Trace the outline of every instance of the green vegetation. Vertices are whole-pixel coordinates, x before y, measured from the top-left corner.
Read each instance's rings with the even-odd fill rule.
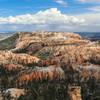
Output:
[[[27,95],[23,96],[22,96],[17,100],[65,100],[66,99],[67,100],[68,96],[67,88],[67,84],[65,83],[60,84],[55,82],[51,83],[53,82],[47,83],[49,82],[39,83],[35,83],[34,81],[34,83],[28,86],[26,86],[27,90]]]
[[[40,58],[41,60],[45,60],[51,57],[52,55],[53,54],[49,52],[45,52],[41,54],[37,57]]]
[[[18,37],[17,33],[16,35],[15,33],[14,35],[5,39],[1,41],[0,42],[0,50],[9,50],[14,48],[15,46],[16,40]]]

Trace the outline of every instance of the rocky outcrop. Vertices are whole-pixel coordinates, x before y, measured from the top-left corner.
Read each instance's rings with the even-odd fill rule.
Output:
[[[17,77],[18,81],[17,80],[17,84],[22,85],[25,83],[26,84],[28,84],[28,82],[31,82],[35,80],[37,81],[41,80],[39,81],[46,80],[51,80],[49,81],[56,80],[60,80],[65,79],[65,74],[63,70],[59,67],[55,66],[51,66],[47,67],[36,67],[32,69],[31,67],[31,69],[27,69],[26,72],[25,70],[23,74],[23,71],[21,72],[20,73]]]
[[[82,100],[81,93],[81,87],[75,86],[70,86],[69,89],[69,96],[70,100]]]
[[[0,97],[1,99],[0,100],[18,100],[20,96],[27,94],[25,93],[27,92],[23,89],[12,88],[8,89],[6,91],[2,91],[4,92],[0,94],[1,96]]]
[[[4,52],[0,52],[0,58],[1,56],[0,60],[4,62],[4,61],[9,62],[20,64],[25,64],[38,63],[39,59],[36,57],[31,56],[27,54],[22,53],[18,54],[13,53],[10,51],[2,51]]]
[[[8,71],[15,71],[24,69],[25,67],[21,65],[12,63],[2,62],[0,63],[0,67]]]
[[[69,64],[70,62],[70,64],[77,63],[79,65],[81,65],[85,62],[87,62],[95,64],[99,64],[100,60],[100,47],[99,45],[91,44],[86,44],[78,46],[73,45],[63,46],[51,47],[53,48],[49,47],[46,49],[41,50],[40,53],[41,51],[44,52],[42,51],[46,52],[50,52],[48,53],[52,54],[52,56],[45,60],[43,60],[38,64],[40,65],[44,65],[42,66],[47,65],[54,64],[58,62]]]

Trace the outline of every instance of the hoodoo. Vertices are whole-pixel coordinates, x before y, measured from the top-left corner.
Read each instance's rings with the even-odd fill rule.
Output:
[[[12,48],[9,50],[0,51],[0,86],[2,86],[4,90],[6,90],[10,88],[15,88],[15,87],[19,89],[24,88],[27,92],[24,97],[22,96],[21,100],[32,100],[36,100],[36,98],[38,98],[37,100],[49,100],[51,96],[53,100],[65,100],[65,98],[69,98],[69,100],[87,100],[87,98],[89,98],[88,100],[93,100],[90,98],[94,98],[99,93],[100,73],[100,45],[96,42],[92,42],[89,40],[83,40],[81,36],[79,34],[63,32],[20,32],[16,33],[18,36],[15,41],[15,48]],[[21,92],[21,94],[14,94],[19,96],[25,92]],[[69,89],[69,85],[71,86]],[[17,93],[14,89],[13,90]],[[14,36],[16,36],[15,33]]]

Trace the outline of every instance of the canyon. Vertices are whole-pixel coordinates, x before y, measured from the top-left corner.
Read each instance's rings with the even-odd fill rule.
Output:
[[[21,89],[24,89],[25,93],[18,94],[18,100],[100,100],[100,96],[98,95],[100,91],[100,84],[99,86],[100,80],[100,44],[97,42],[93,42],[89,40],[83,39],[79,34],[66,32],[48,32],[44,31],[46,32],[16,32],[12,37],[11,35],[10,39],[14,38],[14,42],[11,44],[15,46],[10,47],[11,43],[8,47],[9,49],[2,50],[1,48],[0,53],[0,86],[1,94],[6,94],[6,90],[13,88],[17,89],[17,91]],[[20,96],[21,94],[25,96]],[[8,98],[6,97],[6,99],[10,99]],[[17,93],[19,92],[14,92]]]

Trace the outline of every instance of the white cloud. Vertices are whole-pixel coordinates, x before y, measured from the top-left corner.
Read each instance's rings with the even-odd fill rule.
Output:
[[[100,31],[100,12],[97,13],[91,12],[91,14],[88,13],[84,14],[72,15],[62,14],[61,11],[56,8],[50,8],[52,9],[48,9],[44,11],[40,11],[35,14],[28,14],[16,16],[14,17],[15,16],[4,17],[0,17],[0,31],[12,30],[25,31],[37,31],[41,30],[46,31],[75,31],[73,32],[80,31]]]
[[[87,31],[96,32],[100,32],[100,13],[91,13],[89,14],[88,13],[84,14],[76,15],[77,18],[81,18],[85,19],[85,22],[80,25],[81,26],[77,25],[73,28],[79,31]]]
[[[85,20],[80,18],[79,20],[78,18],[73,16],[69,16],[65,14],[63,14],[58,10],[56,9],[58,8],[52,8],[44,11],[40,11],[37,13],[33,15],[29,14],[22,15],[16,16],[15,17],[11,16],[4,18],[5,17],[0,17],[0,24],[41,24],[45,25],[52,24],[75,24],[73,23],[78,24],[80,24]]]
[[[95,25],[100,25],[100,13],[93,13],[89,14],[83,14],[75,16],[78,18],[82,18],[86,20],[84,24],[85,25],[90,25],[91,26],[92,25],[97,26]]]
[[[75,0],[80,2],[83,3],[88,3],[93,4],[91,3],[96,4],[100,3],[100,0]]]
[[[67,5],[67,2],[66,2],[62,0],[56,0],[55,2],[59,4],[66,5]]]

